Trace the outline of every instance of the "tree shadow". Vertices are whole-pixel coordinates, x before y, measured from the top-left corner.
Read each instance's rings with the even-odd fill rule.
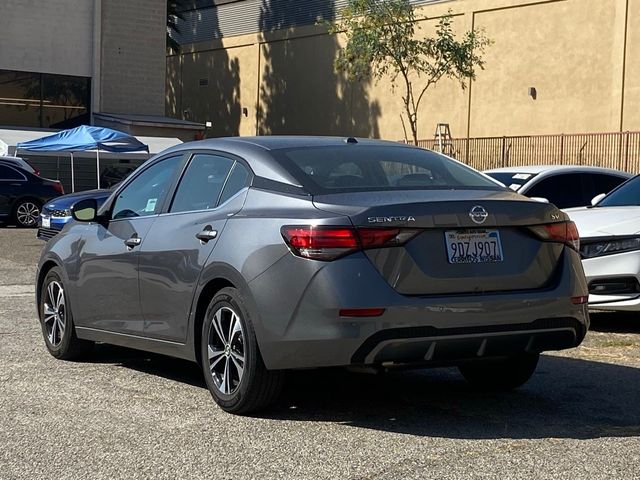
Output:
[[[222,37],[216,8],[207,8],[206,13],[206,22],[212,32],[209,40],[214,42],[213,48],[205,50],[188,50],[167,57],[166,110],[167,115],[199,123],[212,122],[206,134],[215,137],[226,136],[238,136],[241,118],[241,104],[240,93],[241,77],[239,60],[231,57],[220,41]],[[190,28],[195,32],[202,23],[196,22],[192,24],[180,24],[181,29]],[[175,34],[179,42],[181,34]]]
[[[338,38],[309,30],[309,25],[333,20],[336,15],[334,1],[300,2],[293,0],[282,0],[274,1],[262,0],[260,16],[260,28],[264,42],[261,46],[262,77],[259,90],[260,94],[257,124],[258,134],[349,135],[367,137],[379,137],[378,119],[381,113],[378,101],[371,101],[366,90],[367,85],[348,81],[344,75],[336,73],[333,64],[339,48]],[[310,32],[307,36],[299,36],[303,27]],[[297,39],[289,39],[295,32]]]
[[[288,372],[285,389],[277,405],[255,417],[279,420],[340,423],[349,426],[412,435],[464,439],[511,439],[631,437],[640,435],[640,405],[635,399],[640,398],[640,369],[627,366],[545,355],[532,379],[517,391],[503,393],[483,392],[472,389],[454,369],[436,369],[396,372],[379,375],[349,373],[342,369],[325,369]],[[123,367],[198,387],[206,388],[200,369],[195,363],[108,345],[98,345],[90,360],[95,363],[116,364]]]

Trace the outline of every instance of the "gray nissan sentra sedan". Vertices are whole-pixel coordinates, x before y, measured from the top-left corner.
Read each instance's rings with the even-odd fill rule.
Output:
[[[228,412],[243,413],[265,407],[278,396],[286,369],[338,366],[381,368],[455,365],[469,382],[481,388],[508,389],[522,385],[534,373],[540,352],[575,347],[584,339],[589,323],[587,307],[588,292],[580,260],[576,227],[558,208],[522,197],[463,164],[433,152],[395,143],[347,138],[291,137],[256,137],[207,140],[179,145],[147,161],[114,192],[98,211],[94,199],[80,201],[71,208],[75,220],[45,246],[38,269],[36,293],[45,345],[55,358],[71,359],[87,353],[94,342],[105,342],[198,361],[214,400]]]

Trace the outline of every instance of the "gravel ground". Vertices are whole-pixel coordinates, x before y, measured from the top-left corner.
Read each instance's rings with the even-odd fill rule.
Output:
[[[197,366],[179,360],[102,345],[84,362],[58,362],[46,352],[36,318],[32,282],[41,246],[32,231],[0,227],[0,479],[27,478],[134,478],[301,479],[468,479],[555,478],[640,479],[640,323],[635,316],[594,315],[594,328],[581,348],[555,355],[545,355],[533,379],[519,391],[506,394],[477,393],[466,386],[455,370],[447,369],[376,376],[329,370],[291,373],[282,400],[271,410],[257,417],[236,417],[221,412],[211,400]]]

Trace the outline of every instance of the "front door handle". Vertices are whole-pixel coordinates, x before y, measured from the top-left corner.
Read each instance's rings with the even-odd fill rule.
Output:
[[[217,231],[213,230],[211,226],[207,225],[202,231],[196,234],[196,238],[200,240],[203,244],[208,242],[211,240],[215,239],[217,236]]]
[[[132,249],[140,245],[142,241],[142,239],[135,234],[132,237],[124,241],[124,244],[130,249]]]

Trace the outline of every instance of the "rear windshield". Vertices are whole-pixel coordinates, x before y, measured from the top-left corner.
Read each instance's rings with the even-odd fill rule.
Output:
[[[487,172],[486,174],[491,177],[502,183],[506,186],[515,191],[519,190],[519,188],[533,179],[537,175],[535,174],[518,172]]]
[[[430,189],[482,189],[501,190],[501,187],[475,170],[433,152],[417,148],[396,146],[347,145],[343,146],[296,148],[279,150],[276,154],[280,161],[309,192],[313,194],[348,191]]]

